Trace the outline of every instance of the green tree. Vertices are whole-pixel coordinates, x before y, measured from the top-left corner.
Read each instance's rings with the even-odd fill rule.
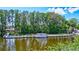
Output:
[[[79,29],[79,24],[78,25],[77,23],[76,28]]]
[[[77,23],[77,19],[75,18],[71,18],[69,21],[69,25],[72,27],[76,27]]]
[[[71,34],[74,29],[75,27],[76,29],[77,23],[77,19],[76,18],[72,18],[68,20],[69,30],[69,31]]]
[[[0,36],[2,37],[6,32],[5,28],[6,30],[6,24],[5,13],[3,10],[0,10]]]
[[[22,20],[21,22],[22,17],[20,12],[19,14],[19,10],[15,10],[15,26],[16,34],[20,34],[21,32],[21,24]]]

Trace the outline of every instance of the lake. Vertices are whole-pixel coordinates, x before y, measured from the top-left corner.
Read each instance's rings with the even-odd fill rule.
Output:
[[[63,37],[59,38],[55,37],[57,38],[52,37],[49,37],[47,38],[23,38],[19,39],[21,38],[17,39],[6,39],[0,38],[0,51],[47,51],[47,47],[49,46],[53,46],[59,44],[57,43],[62,43],[66,44],[73,41],[71,40],[73,39],[67,38],[63,38],[65,37],[61,38]]]

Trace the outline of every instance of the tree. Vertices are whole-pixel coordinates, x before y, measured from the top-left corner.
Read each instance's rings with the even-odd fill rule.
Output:
[[[77,23],[76,28],[79,29],[79,24],[78,25]]]
[[[5,28],[6,30],[6,24],[5,13],[3,10],[0,10],[0,36],[2,37],[6,32]]]
[[[71,18],[69,21],[69,25],[72,27],[76,27],[77,21],[77,19],[75,18]]]
[[[72,33],[74,29],[75,27],[76,29],[77,23],[77,19],[76,18],[72,18],[68,20],[69,30],[70,33]]]
[[[64,29],[67,29],[65,25],[66,25],[65,21],[66,22],[64,17],[58,14],[52,13],[50,13],[51,19],[49,21],[49,26],[48,24],[49,29],[49,33],[52,34],[65,33],[67,31]]]
[[[65,16],[62,16],[53,12],[48,12],[44,13],[42,12],[34,12],[36,11],[32,12],[24,11],[20,12],[19,10],[8,10],[10,11],[6,10],[0,10],[0,36],[3,36],[6,32],[5,28],[6,30],[6,18],[8,18],[10,14],[12,17],[12,19],[15,19],[15,23],[13,20],[13,24],[16,24],[14,25],[15,27],[16,33],[17,35],[22,34],[20,35],[24,34],[22,35],[28,34],[43,33],[55,34],[64,33],[68,33],[73,29],[71,28],[75,28],[79,29],[79,23],[78,25],[77,19],[73,18],[69,20],[67,20],[63,17]]]
[[[16,34],[20,34],[21,32],[21,24],[22,20],[21,22],[22,17],[20,12],[19,14],[19,10],[15,10],[15,26]]]

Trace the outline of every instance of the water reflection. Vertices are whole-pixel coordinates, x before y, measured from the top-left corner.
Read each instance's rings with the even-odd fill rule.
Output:
[[[67,43],[71,41],[72,40],[70,40],[67,38],[59,38],[61,39],[57,38],[52,37],[54,38],[50,37],[47,37],[49,38],[23,38],[19,39],[21,38],[17,39],[0,39],[0,48],[1,52],[3,50],[7,51],[5,50],[12,51],[16,51],[14,50],[19,51],[30,51],[39,50],[37,51],[42,50],[47,50],[47,48],[45,47],[50,46],[54,46],[61,42],[62,43]]]
[[[16,50],[19,51],[25,51],[26,49],[26,39],[16,39],[15,43],[16,47]]]
[[[15,51],[16,50],[15,47],[15,39],[6,39],[6,49],[8,50]]]
[[[0,40],[0,50],[2,50],[2,51],[6,49],[2,47],[6,46],[5,45],[5,39],[4,41],[1,37]]]
[[[38,43],[39,41],[40,48],[44,48],[46,46],[47,42],[47,38],[37,38]]]

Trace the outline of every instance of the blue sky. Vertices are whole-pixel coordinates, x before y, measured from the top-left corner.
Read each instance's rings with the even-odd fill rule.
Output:
[[[77,7],[0,7],[0,9],[6,10],[15,9],[13,10],[17,9],[21,11],[22,11],[26,10],[30,12],[36,11],[43,12],[54,12],[59,14],[63,16],[67,19],[75,18],[79,19],[79,8]]]

